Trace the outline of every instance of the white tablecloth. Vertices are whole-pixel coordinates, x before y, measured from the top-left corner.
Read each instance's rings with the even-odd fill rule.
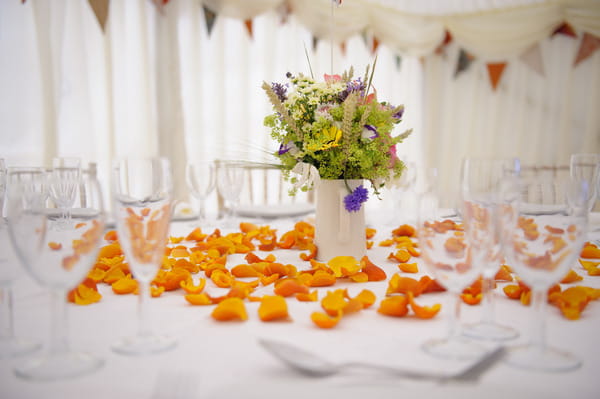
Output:
[[[262,323],[257,315],[258,303],[245,302],[250,319],[244,322],[218,322],[209,317],[213,307],[191,306],[185,300],[181,291],[166,293],[150,302],[152,322],[156,330],[177,337],[178,345],[174,350],[150,356],[132,357],[116,354],[109,349],[112,342],[135,332],[137,297],[133,295],[116,296],[107,285],[100,285],[102,301],[88,306],[68,305],[70,342],[73,348],[88,351],[104,359],[105,366],[93,374],[69,380],[50,382],[32,382],[16,378],[12,369],[25,359],[0,359],[0,398],[77,398],[90,399],[121,398],[176,398],[177,385],[191,385],[196,398],[377,398],[381,397],[464,398],[599,398],[600,392],[600,302],[594,301],[585,309],[580,320],[570,321],[564,318],[556,307],[549,307],[547,318],[548,343],[572,352],[583,359],[583,366],[576,371],[561,373],[546,373],[518,370],[499,362],[476,383],[446,382],[419,382],[370,373],[351,373],[320,379],[306,377],[289,370],[257,344],[258,337],[276,337],[298,343],[331,359],[363,359],[381,363],[436,368],[457,368],[456,363],[432,358],[421,351],[420,344],[428,338],[444,336],[446,329],[446,317],[450,310],[448,293],[427,294],[416,299],[422,304],[442,303],[442,311],[432,320],[420,320],[413,317],[397,318],[386,317],[375,312],[380,300],[384,298],[387,281],[363,283],[341,283],[321,289],[322,293],[335,288],[347,288],[352,296],[367,287],[377,295],[377,302],[370,308],[343,318],[335,329],[320,330],[310,321],[310,313],[320,309],[320,303],[288,300],[291,322]],[[45,292],[24,275],[15,286],[15,326],[18,335],[45,340],[49,329],[49,305]],[[496,291],[497,320],[520,331],[522,336],[506,345],[526,342],[531,314],[530,309],[502,294],[501,283]],[[379,247],[377,243],[390,235],[392,226],[375,226],[378,230],[374,248],[368,252],[372,261],[385,269],[389,276],[398,271],[396,264],[385,259],[392,249]],[[277,251],[278,261],[305,267],[307,263],[298,259],[298,251]],[[462,321],[473,322],[480,319],[481,306],[462,305]],[[600,277],[590,277],[577,263],[574,269],[586,279],[580,283],[600,289]],[[173,224],[172,235],[178,235],[190,230],[189,221]],[[292,221],[270,223],[277,227],[280,234],[292,228]],[[272,293],[272,285],[257,291],[257,295]],[[238,259],[229,259],[229,266],[244,262],[240,254]],[[590,232],[590,239],[600,239],[600,231]],[[208,293],[217,293],[209,280],[207,287]],[[600,227],[596,216],[592,229]]]

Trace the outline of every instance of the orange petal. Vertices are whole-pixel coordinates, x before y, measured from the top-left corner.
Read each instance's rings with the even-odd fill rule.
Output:
[[[365,289],[360,292],[355,298],[359,300],[362,304],[364,308],[368,308],[369,307],[376,301],[376,297],[374,293],[372,291]]]
[[[266,295],[263,296],[258,310],[259,318],[263,321],[270,321],[288,318],[288,311],[287,304],[284,298],[280,296],[270,296]]]
[[[275,294],[286,297],[293,295],[297,293],[308,293],[309,291],[307,286],[301,284],[295,279],[291,278],[287,278],[277,283],[274,290]]]
[[[367,256],[363,256],[360,263],[362,267],[362,271],[368,275],[368,281],[381,281],[386,280],[387,276],[384,270],[378,266],[372,263]]]
[[[296,293],[295,296],[299,302],[314,302],[318,301],[318,291],[316,290],[311,291],[313,292],[307,293]]]
[[[439,303],[429,307],[421,306],[417,305],[414,301],[413,293],[409,291],[408,294],[408,298],[411,308],[417,317],[421,319],[429,319],[433,317],[440,311],[441,307]]]
[[[334,276],[337,277],[348,276],[357,273],[361,268],[360,264],[354,257],[350,256],[336,256],[328,261],[327,264],[334,273]]]
[[[216,306],[211,315],[215,320],[222,321],[227,321],[236,319],[245,321],[248,318],[244,303],[241,298],[233,297],[231,298],[227,298],[223,300]]]
[[[190,304],[203,306],[212,304],[212,302],[210,298],[207,294],[203,293],[199,293],[201,294],[188,294],[183,297],[190,303]]]
[[[399,263],[398,266],[400,270],[406,273],[418,273],[418,268],[417,263]]]
[[[377,312],[384,315],[396,317],[401,317],[405,316],[408,312],[408,302],[407,298],[403,295],[397,295],[395,296],[388,297],[381,301],[380,305]]]
[[[563,278],[560,282],[562,284],[567,284],[583,280],[583,277],[579,275],[572,269],[569,270],[569,271]]]
[[[138,287],[138,282],[135,280],[133,280],[131,274],[128,275],[116,281],[112,284],[112,288],[113,292],[120,295],[133,293]]]
[[[320,312],[313,312],[311,315],[311,319],[319,328],[328,329],[335,327],[338,323],[341,318],[341,311],[334,317],[330,317],[328,314]]]

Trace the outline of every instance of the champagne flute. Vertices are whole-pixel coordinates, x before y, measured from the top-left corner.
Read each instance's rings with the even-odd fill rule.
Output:
[[[504,176],[515,176],[520,168],[519,161],[515,159],[500,159],[468,158],[463,161],[461,175],[462,215],[466,234],[472,250],[479,261],[475,264],[481,271],[483,303],[482,308],[482,320],[474,324],[468,324],[464,326],[463,333],[469,337],[499,341],[512,339],[518,337],[518,332],[511,327],[499,324],[495,321],[494,312],[495,308],[494,291],[494,277],[503,260],[497,213],[500,189],[500,184]]]
[[[39,343],[15,336],[13,314],[13,292],[12,287],[14,282],[20,273],[21,269],[17,255],[11,243],[8,230],[8,223],[3,213],[3,208],[7,178],[7,172],[5,168],[4,161],[0,158],[0,307],[0,358],[23,355],[32,352],[40,347]]]
[[[235,227],[235,219],[237,206],[241,192],[243,187],[245,170],[246,170],[242,164],[237,162],[230,162],[226,161],[219,164],[217,171],[217,187],[219,192],[227,203],[227,212],[223,223],[224,227],[231,228]]]
[[[150,284],[160,268],[168,237],[172,203],[172,180],[169,161],[164,158],[131,158],[116,161],[113,171],[114,195],[114,210],[119,240],[134,276],[139,283],[138,308],[138,330],[136,335],[122,339],[112,347],[115,352],[127,355],[141,355],[159,352],[173,348],[177,344],[174,339],[154,333],[150,327],[147,311],[147,302],[150,298]]]
[[[421,259],[430,272],[435,276],[436,280],[452,294],[452,310],[448,315],[448,329],[446,337],[438,339],[432,339],[425,342],[422,347],[428,353],[438,357],[452,359],[472,359],[483,355],[487,349],[462,335],[460,323],[460,295],[465,287],[471,284],[477,277],[480,271],[473,265],[477,261],[472,250],[464,239],[461,225],[449,219],[443,219],[443,215],[447,213],[447,206],[443,201],[449,199],[446,194],[432,186],[431,189],[423,193],[420,197],[418,205],[418,213],[417,232],[421,254]]]
[[[505,182],[500,213],[506,252],[516,272],[531,289],[531,335],[529,343],[508,349],[506,363],[519,368],[542,371],[565,371],[577,368],[581,365],[581,361],[570,353],[548,346],[546,342],[545,315],[547,304],[548,289],[562,278],[579,255],[584,243],[587,231],[587,226],[589,186],[585,181],[573,179],[562,182],[555,178],[541,179],[523,179],[518,180],[514,179]]]
[[[206,216],[205,203],[206,199],[215,187],[215,166],[214,161],[203,159],[188,163],[186,170],[186,182],[192,194],[199,202],[199,225],[206,221]]]
[[[54,158],[52,164],[52,171],[50,177],[50,194],[52,199],[61,212],[60,217],[63,223],[59,226],[63,226],[70,221],[70,210],[75,200],[76,193],[81,176],[81,162],[80,158],[72,157],[64,157],[60,158]]]
[[[577,153],[570,156],[570,175],[572,179],[584,180],[588,184],[589,188],[587,202],[588,200],[588,212],[592,210],[598,193],[597,190],[597,186],[600,176],[600,154],[590,153]]]
[[[98,181],[94,179],[86,179],[78,183],[72,210],[72,222],[65,226],[60,219],[55,218],[56,210],[47,207],[46,177],[43,171],[35,170],[15,170],[9,171],[7,206],[11,239],[23,264],[32,277],[42,286],[48,289],[51,301],[51,327],[49,344],[45,352],[16,368],[16,375],[22,378],[36,380],[54,380],[79,376],[93,372],[103,365],[103,360],[89,354],[70,350],[67,334],[66,293],[81,281],[94,263],[103,236],[104,222],[104,210],[101,191]]]

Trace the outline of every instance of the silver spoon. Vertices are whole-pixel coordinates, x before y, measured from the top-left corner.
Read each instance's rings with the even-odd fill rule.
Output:
[[[342,363],[333,363],[303,349],[284,342],[263,338],[258,340],[260,345],[281,361],[295,370],[312,377],[326,377],[339,373],[346,369],[357,368],[376,370],[396,376],[421,380],[463,380],[474,381],[501,358],[504,353],[504,348],[499,346],[491,350],[472,363],[459,370],[449,372],[423,371],[400,368],[378,364],[355,361]]]

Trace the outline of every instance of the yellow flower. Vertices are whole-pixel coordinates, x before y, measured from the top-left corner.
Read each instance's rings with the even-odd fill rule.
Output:
[[[318,143],[309,145],[307,149],[310,151],[326,150],[330,148],[338,146],[340,140],[342,136],[342,131],[335,126],[331,126],[322,130],[320,139]]]

